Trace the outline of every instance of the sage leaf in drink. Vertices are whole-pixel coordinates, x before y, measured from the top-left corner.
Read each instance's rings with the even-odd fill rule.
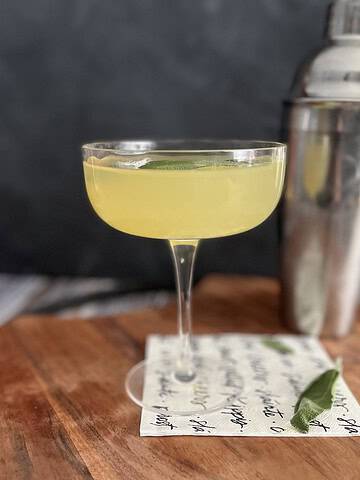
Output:
[[[182,157],[180,158],[168,160],[166,159],[156,160],[152,160],[140,166],[140,169],[165,170],[189,170],[209,168],[229,167],[240,166],[236,161],[216,158],[212,159],[204,158],[196,158]]]
[[[308,433],[309,429],[309,423],[324,411],[331,409],[333,401],[334,393],[337,380],[340,374],[339,369],[336,368],[327,370],[310,383],[308,386],[300,396],[296,404],[294,411],[295,412],[290,422],[295,429],[302,433]]]
[[[293,353],[293,350],[288,346],[282,342],[274,338],[270,337],[267,337],[263,340],[262,341],[263,345],[269,348],[277,351],[282,354],[288,354]]]
[[[164,170],[190,170],[203,167],[203,163],[191,160],[185,160],[153,160],[148,162],[140,167],[141,169]]]

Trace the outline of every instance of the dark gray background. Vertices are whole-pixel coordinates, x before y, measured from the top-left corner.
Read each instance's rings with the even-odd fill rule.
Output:
[[[87,275],[116,275],[166,283],[173,277],[166,243],[132,237],[116,232],[96,218],[89,207],[84,193],[80,157],[80,144],[89,140],[132,137],[223,137],[277,139],[280,133],[282,102],[286,98],[296,68],[303,59],[321,45],[327,1],[310,0],[1,0],[0,7],[0,270],[7,271]],[[203,242],[198,259],[198,276],[210,271],[276,274],[278,242],[277,219],[274,214],[264,225],[244,235]]]

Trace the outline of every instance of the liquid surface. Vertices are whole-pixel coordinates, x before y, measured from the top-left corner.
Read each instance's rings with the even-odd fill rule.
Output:
[[[87,192],[93,208],[102,219],[117,230],[139,236],[162,239],[198,239],[219,237],[240,233],[255,227],[265,220],[276,206],[280,197],[284,178],[284,162],[266,158],[254,165],[229,161],[213,160],[210,165],[197,160],[193,162],[179,160],[173,164],[167,160],[158,160],[140,165],[135,168],[126,168],[110,156],[100,159],[91,156],[84,163],[84,169]]]

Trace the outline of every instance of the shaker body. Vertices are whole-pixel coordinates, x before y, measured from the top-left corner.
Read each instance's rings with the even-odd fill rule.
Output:
[[[285,198],[282,256],[281,262],[284,318],[288,325],[301,333],[341,337],[350,331],[357,302],[360,279],[360,101],[350,101],[303,98],[293,102],[289,117],[287,183]]]

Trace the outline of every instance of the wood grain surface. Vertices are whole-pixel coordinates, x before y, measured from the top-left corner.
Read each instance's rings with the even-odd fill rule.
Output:
[[[174,304],[161,309],[149,309],[122,316],[89,320],[60,320],[54,317],[32,316],[18,318],[0,328],[0,478],[5,480],[26,479],[52,480],[85,479],[107,480],[118,479],[226,479],[278,479],[360,479],[360,438],[317,438],[179,437],[139,438],[140,410],[127,399],[123,386],[125,374],[132,365],[142,358],[146,336],[151,333],[172,333],[175,329],[176,310]],[[209,276],[197,286],[194,300],[195,332],[244,332],[267,333],[285,331],[279,321],[279,285],[271,279]],[[356,396],[360,398],[360,330],[358,322],[354,333],[343,340],[323,342],[331,355],[342,355],[344,360],[344,375]]]

